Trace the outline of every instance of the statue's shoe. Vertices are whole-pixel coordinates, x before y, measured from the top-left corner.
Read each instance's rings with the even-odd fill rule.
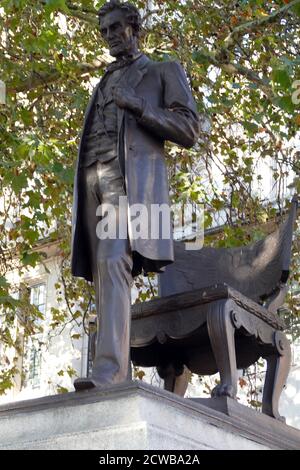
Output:
[[[103,387],[109,385],[108,383],[104,383],[93,378],[89,377],[85,378],[78,378],[74,381],[74,385],[75,391],[89,390],[90,389]]]

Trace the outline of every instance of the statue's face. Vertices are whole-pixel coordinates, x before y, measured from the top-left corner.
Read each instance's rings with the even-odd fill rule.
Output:
[[[104,39],[108,45],[110,52],[113,57],[118,57],[126,55],[133,53],[136,47],[136,38],[134,34],[132,26],[127,23],[126,18],[124,14],[119,8],[108,13],[101,19],[100,26],[100,31]]]

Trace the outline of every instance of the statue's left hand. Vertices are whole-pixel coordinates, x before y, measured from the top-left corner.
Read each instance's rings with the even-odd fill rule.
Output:
[[[121,108],[125,108],[130,110],[137,114],[141,114],[142,110],[142,99],[138,97],[133,89],[129,87],[115,87],[113,90],[113,97],[116,104]]]

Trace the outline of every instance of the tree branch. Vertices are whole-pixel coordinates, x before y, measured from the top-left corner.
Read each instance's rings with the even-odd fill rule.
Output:
[[[71,2],[67,1],[66,2],[67,7],[71,10],[77,11],[81,11],[81,12],[90,14],[95,15],[97,15],[98,12],[97,11],[95,8],[80,7],[72,4]]]
[[[73,9],[69,8],[70,14],[69,16],[72,16],[88,23],[93,25],[98,26],[99,23],[97,17],[92,16],[81,11],[75,10],[71,10]],[[61,12],[64,13],[66,12]]]
[[[60,72],[53,68],[53,69],[46,73],[40,74],[34,73],[28,78],[17,85],[11,86],[8,82],[7,89],[8,93],[15,93],[26,92],[39,87],[51,84],[59,80],[63,76]],[[104,61],[97,61],[92,64],[87,63],[83,63],[77,66],[76,71],[72,70],[72,73],[79,76],[99,70],[103,68],[107,63]]]
[[[221,52],[219,51],[213,55],[213,53],[209,54],[201,51],[201,57],[211,64],[221,69],[227,73],[232,75],[236,74],[238,75],[242,75],[252,82],[258,84],[260,88],[269,99],[273,99],[273,92],[268,79],[266,78],[261,78],[252,70],[237,63],[233,63],[228,61],[229,51],[223,48]]]
[[[225,40],[225,47],[229,47],[233,45],[235,40],[239,37],[242,32],[242,35],[253,32],[268,24],[274,23],[280,16],[284,16],[284,14],[294,6],[300,5],[300,0],[294,0],[280,8],[268,16],[251,21],[242,24],[233,29],[233,31],[229,34]]]
[[[85,8],[81,8],[67,1],[66,4],[69,11],[69,16],[72,16],[93,25],[98,25],[97,10],[95,9]],[[40,0],[40,4],[46,5],[46,1],[44,0]],[[64,14],[67,14],[65,10],[57,10]]]
[[[227,64],[220,64],[220,67],[226,72],[230,74],[237,74],[245,76],[249,80],[257,84],[264,93],[270,100],[274,98],[273,93],[269,80],[265,78],[260,78],[256,73],[249,69],[237,63],[233,64],[232,62]]]
[[[150,10],[146,13],[145,14],[142,19],[142,23],[145,23],[152,15],[157,14],[161,11],[158,9],[154,9],[156,10]]]

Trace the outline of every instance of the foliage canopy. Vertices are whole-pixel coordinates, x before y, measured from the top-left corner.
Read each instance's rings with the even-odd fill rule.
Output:
[[[155,60],[178,60],[184,65],[203,119],[203,131],[198,145],[190,152],[170,145],[167,152],[172,197],[175,202],[189,200],[206,204],[206,228],[213,226],[215,214],[222,214],[228,224],[213,242],[232,247],[263,235],[261,224],[286,207],[287,182],[300,193],[300,166],[296,143],[299,138],[300,114],[300,0],[217,0],[155,0],[133,0],[143,13],[143,33],[140,47]],[[101,76],[110,58],[98,31],[97,11],[104,2],[91,0],[2,0],[0,8],[0,78],[7,86],[7,105],[0,105],[1,138],[0,143],[0,300],[1,307],[0,341],[8,346],[19,347],[12,333],[17,317],[26,335],[33,334],[38,313],[25,298],[16,299],[11,294],[13,287],[5,279],[13,267],[23,272],[27,267],[43,261],[41,238],[58,242],[62,260],[62,278],[58,290],[63,288],[67,301],[67,309],[52,311],[54,329],[69,320],[82,321],[76,303],[86,312],[91,293],[89,286],[81,280],[73,281],[69,273],[70,229],[74,164],[84,112],[92,87]],[[11,386],[16,364],[4,363],[0,376],[0,393]],[[263,164],[272,175],[274,186],[272,194],[264,191]],[[300,311],[294,290],[289,299],[293,306],[293,316]],[[295,264],[299,263],[299,238],[295,244]],[[294,283],[299,281],[299,266],[295,266]]]

